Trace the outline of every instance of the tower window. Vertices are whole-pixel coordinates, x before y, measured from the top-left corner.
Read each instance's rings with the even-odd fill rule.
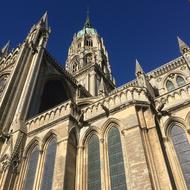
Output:
[[[87,46],[91,46],[92,48],[93,44],[92,40],[93,39],[89,38],[87,40],[86,38],[85,45]]]
[[[81,46],[81,42],[78,43],[78,48],[82,47]]]
[[[166,83],[166,87],[168,91],[169,92],[175,89],[174,85],[169,79]]]
[[[186,84],[184,79],[180,76],[177,76],[176,80],[178,87],[180,87]]]

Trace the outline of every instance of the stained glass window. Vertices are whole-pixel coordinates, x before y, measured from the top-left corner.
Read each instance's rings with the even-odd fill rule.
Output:
[[[121,143],[120,134],[117,128],[113,127],[109,130],[108,135],[108,146],[109,164],[110,176],[111,186],[111,190],[127,190],[126,180],[125,173],[123,157],[122,148]]]
[[[175,89],[174,85],[169,79],[166,83],[166,87],[168,91],[169,92]]]
[[[186,182],[187,188],[190,189],[190,145],[188,141],[187,137],[184,130],[180,127],[175,125],[176,126],[172,127],[171,134],[171,136],[176,153],[182,170],[184,177],[184,178]]]
[[[53,138],[49,143],[46,151],[45,162],[43,172],[43,174],[41,186],[41,190],[50,190],[52,189],[52,185],[53,179],[54,168],[56,153],[57,143],[55,138]]]
[[[177,76],[176,81],[179,87],[185,85],[186,84],[184,79],[180,76]]]
[[[88,190],[101,190],[101,178],[100,161],[100,154],[99,141],[97,136],[95,135],[93,135],[90,140],[88,144]]]
[[[37,145],[33,150],[30,157],[28,161],[28,168],[26,174],[25,182],[24,187],[23,189],[26,190],[32,190],[33,188],[35,176],[36,175],[36,171],[39,155],[39,148]]]

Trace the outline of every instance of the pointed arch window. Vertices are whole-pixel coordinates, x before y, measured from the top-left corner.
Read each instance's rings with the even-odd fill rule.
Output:
[[[47,148],[45,158],[45,162],[42,176],[41,190],[51,190],[52,188],[53,177],[54,171],[55,160],[56,154],[57,142],[55,136],[49,143]]]
[[[32,190],[34,185],[34,183],[36,172],[38,160],[40,151],[39,152],[39,148],[37,145],[33,150],[31,154],[29,159],[28,160],[28,165],[26,173],[25,181],[23,190]]]
[[[108,150],[109,162],[110,178],[111,186],[111,190],[116,190],[120,189],[123,190],[127,190],[126,179],[124,165],[122,149],[120,135],[119,130],[115,127],[113,127],[109,130],[108,135]]]
[[[169,92],[175,89],[174,85],[169,79],[166,83],[166,87],[168,91]]]
[[[186,83],[183,77],[179,76],[178,77],[177,75],[176,80],[178,87],[180,87],[186,84]]]
[[[85,41],[85,45],[87,46],[91,46],[92,48],[93,44],[92,39],[91,38],[87,38]]]
[[[93,135],[89,141],[88,144],[88,190],[101,190],[101,177],[100,160],[100,155],[99,140],[97,136],[95,135]]]
[[[177,155],[178,159],[179,162],[181,167],[184,178],[188,189],[190,189],[190,145],[184,130],[180,127],[178,125],[174,125],[171,130],[171,138]]]

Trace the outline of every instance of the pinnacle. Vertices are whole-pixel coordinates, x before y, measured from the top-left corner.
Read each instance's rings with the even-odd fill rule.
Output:
[[[47,10],[41,18],[38,24],[42,24],[43,25],[44,24],[46,29],[47,27],[48,29],[48,13]]]
[[[139,73],[144,73],[144,72],[138,60],[136,58],[136,74]]]
[[[180,51],[182,54],[187,52],[189,50],[189,46],[182,40],[181,39],[178,35],[177,38],[179,46]]]
[[[1,52],[1,54],[5,55],[8,54],[9,47],[10,45],[10,41],[8,41],[2,49]]]
[[[89,11],[87,11],[87,15],[86,20],[84,26],[84,28],[92,28],[92,26],[90,20]]]

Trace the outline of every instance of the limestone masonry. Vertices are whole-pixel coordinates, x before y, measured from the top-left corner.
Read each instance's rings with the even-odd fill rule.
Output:
[[[88,16],[83,28],[73,36],[73,40],[69,48],[65,68],[58,63],[50,54],[46,48],[50,32],[47,13],[40,19],[31,29],[23,43],[10,52],[9,47],[9,41],[0,51],[0,190],[105,190],[190,190],[190,61],[190,47],[179,38],[178,39],[181,56],[148,73],[144,72],[139,62],[136,60],[136,79],[117,88],[112,74],[107,51],[102,38],[93,27]]]

